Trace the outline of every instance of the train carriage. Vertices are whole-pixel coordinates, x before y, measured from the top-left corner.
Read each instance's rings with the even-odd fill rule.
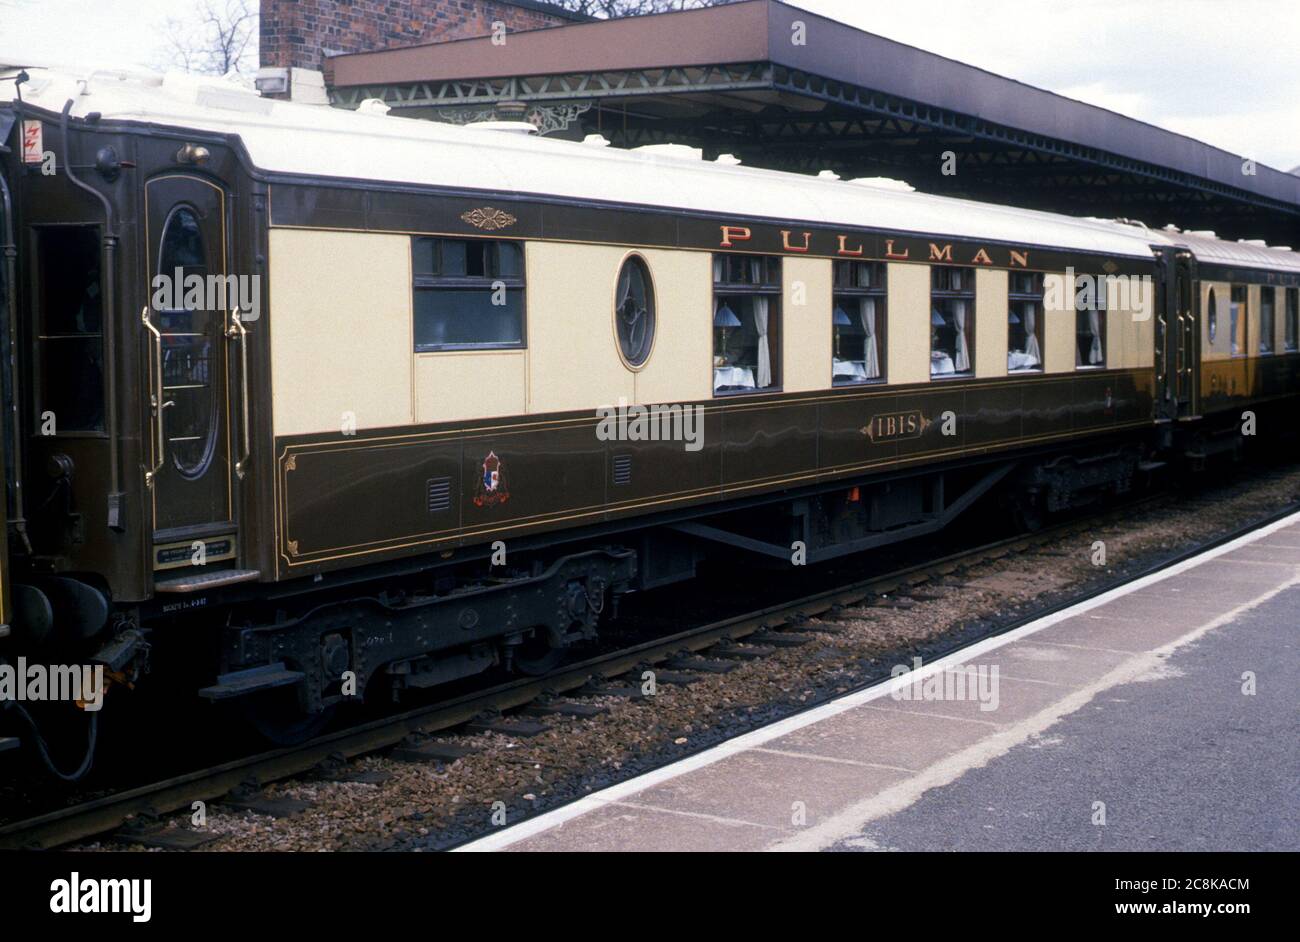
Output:
[[[10,559],[0,656],[105,657],[126,674],[180,633],[211,632],[219,659],[192,665],[203,698],[289,697],[303,716],[318,718],[350,695],[341,678],[351,672],[360,689],[425,687],[496,666],[540,671],[568,646],[595,636],[601,615],[624,593],[690,578],[710,552],[747,553],[757,562],[815,561],[935,531],[996,489],[1027,519],[1128,488],[1145,471],[1241,447],[1241,412],[1279,417],[1297,394],[1300,254],[1119,221],[1078,219],[919,194],[892,181],[809,177],[750,168],[673,144],[634,149],[539,139],[517,127],[461,128],[389,117],[377,102],[352,112],[271,100],[213,81],[114,73],[87,76],[15,68],[0,73],[0,167],[4,181],[6,472]]]

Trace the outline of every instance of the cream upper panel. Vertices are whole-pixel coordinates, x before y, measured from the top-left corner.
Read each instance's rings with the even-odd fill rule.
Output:
[[[977,270],[975,274],[975,339],[976,375],[980,377],[994,377],[1007,375],[1009,273],[1004,270]]]
[[[1286,352],[1285,339],[1285,326],[1287,289],[1279,287],[1275,289],[1274,322],[1274,352],[1279,353]]]
[[[888,329],[885,340],[888,366],[887,381],[892,385],[928,382],[930,378],[930,295],[931,285],[930,266],[921,264],[889,263],[887,267],[887,319]]]
[[[782,350],[783,360],[783,388],[788,392],[824,389],[832,386],[833,324],[832,264],[831,260],[788,257],[783,259],[783,291],[782,312],[784,323]]]
[[[624,400],[643,403],[694,401],[711,399],[712,255],[704,252],[541,242],[525,242],[526,348],[517,350],[454,350],[416,354],[413,347],[411,245],[409,236],[277,229],[271,232],[271,271],[274,312],[272,355],[276,434],[335,432],[352,417],[361,429],[594,408]],[[783,388],[790,393],[831,388],[833,285],[831,260],[785,256],[782,261],[782,299],[779,331]],[[883,342],[887,382],[893,385],[929,382],[931,265],[890,262]],[[620,357],[614,318],[614,294],[621,265],[633,253],[646,262],[654,287],[657,326],[651,354],[639,369],[629,368]],[[1006,376],[1008,272],[976,269],[973,341],[976,377]],[[1152,363],[1154,298],[1137,292],[1107,314],[1106,365],[1111,368],[1149,367]],[[1046,372],[1075,371],[1075,312],[1066,306],[1065,275],[1045,275],[1044,358]],[[1208,359],[1227,343],[1227,286],[1223,284],[1219,344],[1205,343]],[[1279,291],[1277,338],[1281,348],[1284,295]],[[364,328],[366,343],[355,342]]]
[[[520,350],[441,351],[417,354],[415,370],[419,421],[431,422],[583,409],[625,401],[648,403],[704,399],[710,395],[710,323],[707,299],[711,286],[710,258],[707,253],[539,242],[525,242],[526,347]],[[653,283],[656,313],[654,338],[650,355],[638,369],[629,368],[620,357],[614,315],[615,291],[621,266],[631,254],[642,258]]]
[[[1111,368],[1148,368],[1154,366],[1155,302],[1155,287],[1153,279],[1129,277],[1122,280],[1109,278],[1107,290],[1108,306],[1106,326],[1106,365]]]
[[[710,253],[647,249],[638,251],[650,271],[656,298],[656,325],[652,351],[642,368],[634,374],[635,402],[645,404],[708,399],[712,394],[712,312],[711,301],[712,277]],[[613,337],[613,297],[618,271],[616,264],[607,274],[609,289],[607,334]]]
[[[1245,344],[1238,351],[1252,357],[1260,356],[1261,314],[1261,287],[1257,285],[1250,285],[1247,292],[1248,296],[1248,304],[1246,338]]]
[[[1076,311],[1073,305],[1074,287],[1067,284],[1068,279],[1064,273],[1047,273],[1044,278],[1045,291],[1043,341],[1044,371],[1048,373],[1074,372],[1076,368]]]
[[[416,354],[415,372],[417,420],[426,423],[520,415],[526,412],[528,365],[527,352],[522,350],[487,350],[483,351],[452,351]]]
[[[526,245],[529,370],[527,407],[530,413],[588,409],[635,399],[635,375],[621,360],[613,329],[614,288],[619,264],[627,251],[618,247],[531,242]]]
[[[336,432],[350,424],[360,430],[413,423],[411,284],[409,238],[397,235],[274,229],[269,233],[269,255],[273,424],[275,435]]]

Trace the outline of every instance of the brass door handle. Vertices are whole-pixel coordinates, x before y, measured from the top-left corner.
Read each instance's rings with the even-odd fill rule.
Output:
[[[160,333],[150,320],[149,306],[142,308],[142,323],[151,336],[146,338],[153,347],[153,353],[150,362],[150,409],[154,455],[152,465],[145,471],[145,482],[147,487],[153,487],[157,474],[165,462],[164,453],[165,442],[163,427],[163,411],[175,403],[171,401],[163,402],[163,385],[162,338]]]
[[[1165,317],[1162,313],[1161,315],[1157,315],[1157,321],[1161,328],[1160,332],[1163,336],[1165,350],[1156,350],[1157,354],[1156,358],[1159,363],[1159,368],[1157,371],[1157,385],[1163,387],[1168,367],[1167,360],[1167,349],[1168,343],[1167,339],[1168,327]]]
[[[243,324],[239,311],[231,312],[231,326],[227,331],[227,338],[239,340],[240,351],[241,428],[241,456],[235,463],[234,470],[240,481],[244,477],[251,454],[251,435],[250,431],[247,330]]]

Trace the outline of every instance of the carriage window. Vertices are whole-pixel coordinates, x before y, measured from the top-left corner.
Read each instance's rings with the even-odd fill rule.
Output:
[[[1042,370],[1044,276],[1040,273],[1022,272],[1012,272],[1009,281],[1008,312],[1008,371],[1027,371]]]
[[[655,329],[655,301],[653,284],[647,264],[641,256],[631,255],[624,262],[620,270],[615,290],[615,323],[620,352],[626,364],[635,369],[643,365],[649,356],[653,345]]]
[[[780,388],[780,326],[781,266],[779,257],[715,254],[713,258],[714,297],[713,302],[713,382],[715,394]]]
[[[43,414],[52,413],[55,433],[104,431],[104,401],[102,311],[99,231],[92,226],[66,226],[36,229],[40,378],[40,401],[36,404],[38,428],[44,424]]]
[[[974,334],[973,314],[975,270],[959,267],[937,266],[932,268],[931,357],[930,372],[932,377],[956,374],[969,374],[972,368],[971,341]]]
[[[523,249],[518,242],[479,239],[465,240],[416,237],[411,243],[414,280],[414,331],[416,352],[462,349],[520,348],[524,347],[524,286]]]
[[[1230,334],[1231,354],[1236,355],[1246,355],[1246,331],[1248,292],[1247,286],[1234,284],[1231,288],[1230,303]]]
[[[1300,347],[1300,289],[1290,288],[1285,291],[1286,303],[1284,330],[1284,347],[1286,352],[1296,352]]]
[[[1275,318],[1275,289],[1271,287],[1260,287],[1260,325],[1259,354],[1270,354],[1274,352],[1275,336],[1274,332]]]
[[[1096,287],[1092,295],[1092,303],[1086,305],[1084,310],[1076,311],[1076,368],[1105,368],[1105,341],[1108,304],[1107,279],[1101,276],[1093,276]]]
[[[170,402],[164,425],[174,466],[183,477],[193,480],[203,475],[211,464],[217,444],[219,398],[213,384],[213,363],[220,369],[220,323],[214,321],[214,312],[177,291],[171,307],[158,308],[158,326],[162,344],[164,401]],[[158,275],[173,277],[183,285],[193,276],[207,278],[209,271],[200,218],[194,209],[182,204],[171,211],[165,223],[158,259]]]
[[[887,284],[885,263],[836,260],[833,264],[833,287],[832,320],[834,343],[832,362],[832,377],[834,386],[883,380]]]
[[[1209,343],[1212,347],[1215,344],[1217,335],[1217,302],[1214,288],[1212,286],[1208,291],[1207,314],[1207,326]]]

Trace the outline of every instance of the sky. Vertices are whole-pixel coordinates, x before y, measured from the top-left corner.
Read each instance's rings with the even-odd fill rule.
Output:
[[[1300,2],[1293,0],[893,0],[794,0],[794,5],[951,58],[1178,132],[1285,171],[1300,165]],[[166,20],[193,14],[191,0],[0,0],[0,58],[16,53],[84,65],[154,67],[162,61]]]

